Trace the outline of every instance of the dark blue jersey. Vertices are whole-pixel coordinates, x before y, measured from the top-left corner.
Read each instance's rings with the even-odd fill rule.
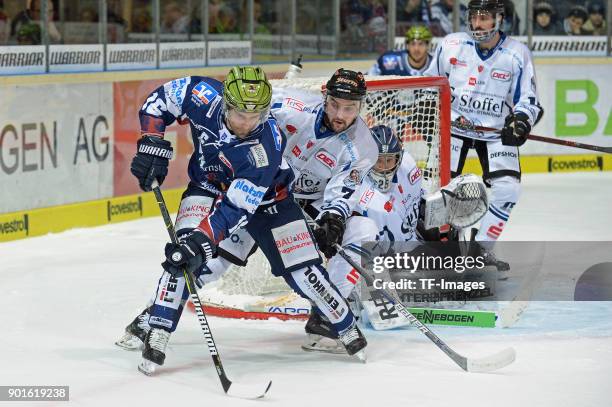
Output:
[[[411,66],[408,59],[409,55],[408,50],[403,50],[399,51],[387,51],[380,56],[368,72],[369,75],[387,75],[410,76],[422,76],[424,71],[427,69],[432,59],[431,55],[427,54],[427,60],[424,66],[418,69]]]
[[[228,236],[237,228],[246,224],[253,213],[262,205],[286,198],[293,179],[293,172],[281,156],[286,145],[286,139],[279,129],[275,119],[271,116],[250,133],[248,137],[239,139],[226,127],[223,116],[223,86],[221,82],[207,77],[192,76],[174,80],[159,87],[149,95],[140,112],[141,132],[163,135],[166,127],[176,121],[182,124],[190,123],[194,150],[189,162],[188,172],[191,182],[220,198],[219,203],[200,227],[217,242]]]

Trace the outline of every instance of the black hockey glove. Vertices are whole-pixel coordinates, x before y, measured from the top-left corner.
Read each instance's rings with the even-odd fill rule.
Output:
[[[206,234],[196,229],[181,239],[181,244],[170,243],[166,244],[165,249],[166,261],[162,262],[162,267],[169,273],[176,277],[182,276],[184,266],[189,272],[193,272],[200,266],[215,256],[217,251],[217,247],[209,238]]]
[[[503,145],[510,146],[522,146],[526,141],[531,130],[531,126],[528,121],[528,117],[525,113],[520,112],[516,113],[512,113],[507,116],[505,120],[504,127],[501,132],[501,140]]]
[[[152,191],[152,182],[156,179],[161,186],[168,172],[169,159],[172,159],[173,149],[170,142],[159,137],[148,135],[144,135],[137,143],[137,154],[133,159],[131,165],[131,172],[139,181],[140,188],[144,191]]]
[[[320,227],[314,230],[314,236],[319,248],[328,259],[334,256],[338,252],[334,246],[336,243],[341,244],[345,228],[345,222],[342,216],[339,215],[332,212],[325,212],[317,222]]]

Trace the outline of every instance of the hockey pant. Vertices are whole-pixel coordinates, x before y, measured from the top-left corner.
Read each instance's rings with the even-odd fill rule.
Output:
[[[354,317],[347,304],[338,291],[330,282],[310,231],[299,206],[290,197],[273,205],[258,209],[245,227],[238,229],[235,233],[239,233],[238,239],[230,237],[221,242],[220,249],[227,251],[238,259],[245,261],[255,245],[252,236],[256,236],[258,245],[269,262],[274,275],[283,277],[289,286],[301,296],[313,302],[322,314],[328,318],[336,330],[341,333],[352,326],[355,321]],[[185,303],[189,295],[183,277],[173,277],[164,270],[158,284],[149,322],[152,327],[160,327],[172,332],[176,329]],[[206,192],[191,185],[183,195],[177,218],[176,227],[178,239],[192,231],[209,212],[214,200]],[[210,272],[208,267],[204,266],[193,274],[202,281],[202,276]]]
[[[469,149],[474,148],[478,156],[483,172],[483,179],[486,185],[490,187],[489,200],[489,209],[481,221],[479,230],[476,236],[476,240],[482,242],[493,242],[498,239],[508,221],[510,214],[520,195],[520,184],[521,172],[518,146],[504,146],[500,139],[488,140],[477,140],[453,135],[451,139],[451,174],[453,178],[462,173]]]

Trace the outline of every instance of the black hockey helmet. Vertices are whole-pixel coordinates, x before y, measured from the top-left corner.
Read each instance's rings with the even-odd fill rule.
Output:
[[[375,141],[378,148],[378,161],[374,167],[369,171],[369,176],[376,185],[379,190],[386,193],[391,187],[391,182],[400,166],[403,154],[403,147],[399,138],[390,127],[383,125],[378,125],[371,128],[371,134]],[[382,158],[383,163],[390,159],[393,159],[394,164],[390,166],[385,165],[384,169],[378,168]]]
[[[326,95],[327,95],[342,99],[357,100],[361,100],[366,96],[367,87],[364,75],[360,72],[339,68],[326,83]]]
[[[468,4],[466,21],[468,26],[468,31],[473,39],[477,42],[486,42],[492,39],[499,30],[501,29],[504,16],[505,5],[504,0],[470,0]],[[495,24],[493,28],[488,30],[475,30],[472,26],[471,21],[471,17],[480,13],[488,13],[492,15],[495,21]]]

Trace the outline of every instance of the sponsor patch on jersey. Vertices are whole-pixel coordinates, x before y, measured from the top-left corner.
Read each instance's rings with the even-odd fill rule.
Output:
[[[314,142],[311,140],[309,140],[306,146],[306,149],[310,149],[313,145],[314,147]]]
[[[258,144],[251,147],[249,153],[249,158],[252,163],[256,168],[260,168],[265,167],[269,165],[268,158],[265,149],[262,144]]]
[[[455,57],[451,57],[449,60],[449,62],[452,66],[457,67],[467,67],[467,63],[464,61],[460,60]]]
[[[213,87],[205,82],[201,81],[192,89],[192,93],[197,99],[205,104],[211,103],[219,94]]]
[[[461,42],[459,40],[455,39],[448,39],[450,40],[446,40],[445,43],[452,46],[456,46],[460,44]]]
[[[301,150],[297,145],[295,146],[294,146],[292,150],[292,154],[296,157],[299,157],[301,154]]]
[[[368,188],[362,195],[360,198],[359,203],[360,205],[365,206],[367,205],[374,195],[375,193],[373,189]]]
[[[382,62],[385,69],[390,70],[394,69],[398,66],[399,62],[399,58],[395,55],[388,55],[382,57]]]
[[[282,137],[280,129],[275,119],[270,118],[269,120],[274,141],[275,145],[275,149],[280,152],[282,148]]]
[[[491,78],[498,81],[507,82],[511,80],[512,76],[511,72],[505,70],[497,69],[493,69],[491,72]]]
[[[306,262],[318,259],[319,257],[315,244],[304,220],[297,220],[271,230],[274,239],[284,267],[291,267]]]
[[[475,86],[476,84],[476,78],[474,77],[469,77],[468,84],[471,86]]]
[[[232,175],[234,172],[233,168],[230,162],[223,153],[224,152],[219,152],[218,156],[219,160],[231,171]]]
[[[360,171],[356,169],[354,169],[350,172],[349,176],[344,179],[344,185],[348,187],[355,187],[357,184],[361,182],[361,178]]]
[[[174,80],[164,85],[164,89],[169,98],[172,103],[180,108],[182,105],[186,94],[186,90],[187,86],[190,82],[190,78],[187,77]]]
[[[232,182],[227,192],[227,198],[237,207],[244,209],[250,213],[254,213],[257,208],[260,204],[263,198],[267,188],[257,186],[248,180],[246,179],[234,179]]]
[[[336,158],[328,152],[325,150],[320,150],[320,151],[316,153],[315,158],[329,168],[332,169],[337,166],[336,165]]]
[[[420,168],[416,167],[412,169],[409,175],[409,181],[411,185],[414,185],[421,177],[421,172]]]
[[[285,98],[284,103],[287,107],[300,111],[303,111],[305,105],[303,101],[297,99],[291,98]]]
[[[287,131],[291,134],[294,134],[297,130],[298,129],[294,126],[290,124],[287,124],[285,127]]]

